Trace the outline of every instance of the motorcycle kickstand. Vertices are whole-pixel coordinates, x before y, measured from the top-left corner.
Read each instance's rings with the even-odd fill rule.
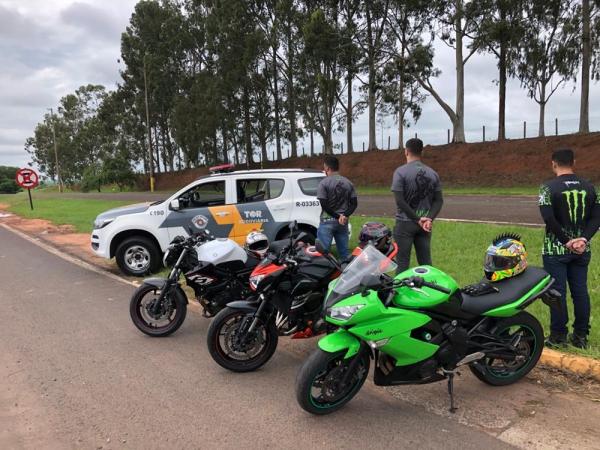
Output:
[[[454,413],[459,408],[455,407],[454,398],[454,378],[456,374],[461,374],[455,371],[445,371],[447,375],[448,380],[447,383],[448,391],[450,399],[450,405],[449,412]]]

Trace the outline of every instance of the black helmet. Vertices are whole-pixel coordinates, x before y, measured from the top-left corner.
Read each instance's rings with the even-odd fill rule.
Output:
[[[390,229],[385,224],[377,222],[367,222],[362,227],[359,236],[359,246],[363,248],[370,243],[375,246],[378,250],[386,255],[392,242],[392,234]]]

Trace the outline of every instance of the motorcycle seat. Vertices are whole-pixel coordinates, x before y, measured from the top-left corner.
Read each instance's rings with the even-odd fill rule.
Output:
[[[477,315],[481,315],[486,312],[501,306],[507,305],[516,301],[525,295],[546,277],[549,275],[544,269],[537,267],[528,267],[525,271],[518,276],[506,279],[493,283],[493,286],[499,291],[477,296],[471,296],[461,291],[462,300],[461,309],[466,312]]]

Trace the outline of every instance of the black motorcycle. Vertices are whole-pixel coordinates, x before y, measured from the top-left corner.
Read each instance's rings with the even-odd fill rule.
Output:
[[[275,352],[279,336],[289,336],[293,338],[307,338],[325,331],[326,323],[321,319],[323,300],[329,282],[341,273],[342,268],[333,256],[320,254],[315,248],[302,242],[307,237],[301,232],[296,238],[290,237],[287,245],[277,253],[270,253],[254,270],[249,278],[250,286],[254,294],[244,301],[237,301],[230,303],[216,315],[209,328],[207,338],[208,349],[214,360],[224,368],[238,372],[253,371],[265,364]],[[294,236],[293,226],[290,235]]]
[[[196,300],[202,305],[204,317],[211,317],[233,300],[249,295],[248,276],[260,261],[255,256],[231,240],[225,239],[216,239],[207,231],[195,235],[190,231],[190,237],[178,236],[174,238],[164,255],[163,262],[166,267],[172,267],[168,278],[146,278],[143,283],[134,293],[130,302],[130,314],[133,322],[140,331],[154,337],[163,337],[175,332],[183,323],[186,315],[188,300],[179,282],[180,277],[183,273],[186,284],[193,289]]]

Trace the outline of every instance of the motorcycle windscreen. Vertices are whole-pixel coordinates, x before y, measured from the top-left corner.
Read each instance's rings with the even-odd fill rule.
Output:
[[[332,291],[328,297],[326,306],[329,307],[347,297],[360,291],[363,285],[363,280],[372,280],[379,277],[385,273],[395,271],[397,267],[395,263],[378,250],[373,245],[367,245],[359,255],[354,258],[350,264],[346,267],[337,281]]]

